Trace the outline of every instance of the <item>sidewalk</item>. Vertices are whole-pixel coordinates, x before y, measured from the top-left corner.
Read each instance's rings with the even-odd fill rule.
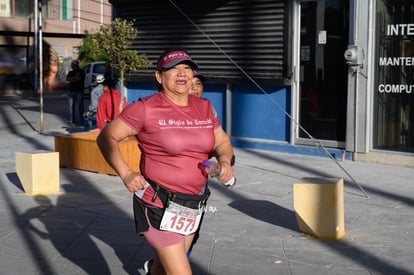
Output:
[[[366,275],[377,274],[414,274],[414,207],[413,168],[346,161],[338,163],[356,180],[357,185],[329,158],[236,148],[236,169],[237,187],[229,191],[214,182],[210,184],[212,193],[209,202],[200,238],[190,258],[194,274],[273,274],[277,275],[350,274]],[[82,131],[82,127],[73,127],[66,122],[67,102],[64,94],[49,94],[44,97],[44,132],[39,134],[39,105],[38,98],[14,100],[0,100],[1,119],[0,124],[0,275],[61,274],[144,274],[142,268],[143,262],[152,256],[152,251],[143,238],[135,235],[131,197],[118,177],[64,168],[60,169],[61,194],[42,196],[28,196],[23,191],[15,169],[15,153],[40,150],[54,150],[54,135]],[[299,232],[293,209],[293,184],[303,177],[342,177],[345,181],[345,237],[335,241],[326,241],[310,237]],[[369,195],[367,199],[358,185]]]

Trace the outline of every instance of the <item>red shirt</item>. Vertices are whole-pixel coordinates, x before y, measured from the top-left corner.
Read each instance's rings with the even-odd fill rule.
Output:
[[[105,127],[105,124],[111,122],[113,118],[117,117],[120,112],[119,110],[121,94],[119,90],[115,88],[111,88],[111,90],[107,87],[105,87],[103,94],[99,97],[97,111],[96,116],[97,128],[101,130]],[[128,105],[124,96],[123,105],[123,109]]]
[[[137,137],[142,154],[141,156],[140,169],[143,174],[169,190],[190,194],[199,194],[206,182],[206,178],[198,166],[206,158],[213,149],[215,141],[214,130],[220,126],[220,122],[209,100],[190,95],[188,107],[178,106],[168,99],[161,91],[153,95],[143,98],[129,105],[120,115],[121,120],[138,132]],[[150,204],[153,193],[153,188],[147,188],[142,199]]]

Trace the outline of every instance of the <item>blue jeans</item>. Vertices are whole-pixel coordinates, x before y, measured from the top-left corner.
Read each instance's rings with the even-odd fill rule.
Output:
[[[76,111],[76,105],[78,106],[79,116],[79,121],[82,122],[83,118],[84,110],[83,93],[81,92],[69,92],[68,96],[69,108],[69,121],[76,124],[76,114],[75,109]]]
[[[97,127],[96,122],[96,113],[93,113],[90,115],[89,116],[85,113],[83,116],[84,125],[85,127],[85,131],[88,131],[96,128]]]

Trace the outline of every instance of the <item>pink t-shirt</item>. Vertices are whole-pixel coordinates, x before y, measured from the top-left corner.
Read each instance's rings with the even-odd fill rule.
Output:
[[[168,99],[161,91],[153,95],[143,98],[127,106],[120,115],[122,121],[138,132],[137,137],[142,154],[140,165],[141,172],[146,176],[169,190],[190,194],[199,194],[207,181],[198,165],[205,159],[208,159],[209,154],[212,150],[215,142],[214,130],[220,126],[219,120],[209,100],[190,95],[188,107],[178,106]],[[153,188],[147,188],[142,199],[146,202],[151,203]],[[158,206],[161,206],[159,201],[155,201]]]

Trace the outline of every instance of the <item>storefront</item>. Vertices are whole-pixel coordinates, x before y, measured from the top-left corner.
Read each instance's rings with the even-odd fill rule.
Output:
[[[201,5],[192,1],[166,1],[154,3],[146,0],[137,1],[136,8],[132,8],[130,0],[112,0],[116,16],[127,19],[135,19],[139,34],[135,47],[154,61],[162,49],[174,46],[187,48],[199,64],[201,71],[209,78],[204,93],[213,103],[235,146],[263,149],[316,154],[325,154],[314,145],[321,144],[330,150],[346,151],[348,157],[357,160],[414,166],[413,92],[414,39],[414,4],[407,0],[306,0],[210,1]],[[128,82],[128,97],[130,102],[153,92],[153,69],[130,74]]]
[[[351,32],[351,40],[350,45],[355,49],[355,60],[349,65],[348,84],[348,99],[347,132],[346,149],[352,151],[357,151],[354,155],[355,159],[409,166],[414,166],[413,143],[414,139],[412,127],[413,118],[412,79],[413,54],[414,50],[413,37],[413,10],[414,4],[410,1],[375,0],[377,1],[358,1],[350,8],[354,24]]]
[[[377,2],[376,9],[375,57],[374,62],[375,66],[374,99],[373,142],[373,148],[383,150],[414,153],[414,72],[413,68],[414,64],[414,2],[409,0],[401,1],[382,0]]]
[[[293,62],[299,81],[292,84],[294,104],[298,108],[297,117],[301,126],[327,146],[342,147],[352,154],[352,159],[393,164],[414,166],[414,133],[413,129],[414,109],[413,93],[414,39],[414,5],[413,1],[375,0],[370,1],[346,0],[327,0],[323,1],[297,1],[293,16],[296,23],[300,30],[295,38],[296,57]],[[311,144],[311,141],[303,131],[293,127],[294,144]]]

